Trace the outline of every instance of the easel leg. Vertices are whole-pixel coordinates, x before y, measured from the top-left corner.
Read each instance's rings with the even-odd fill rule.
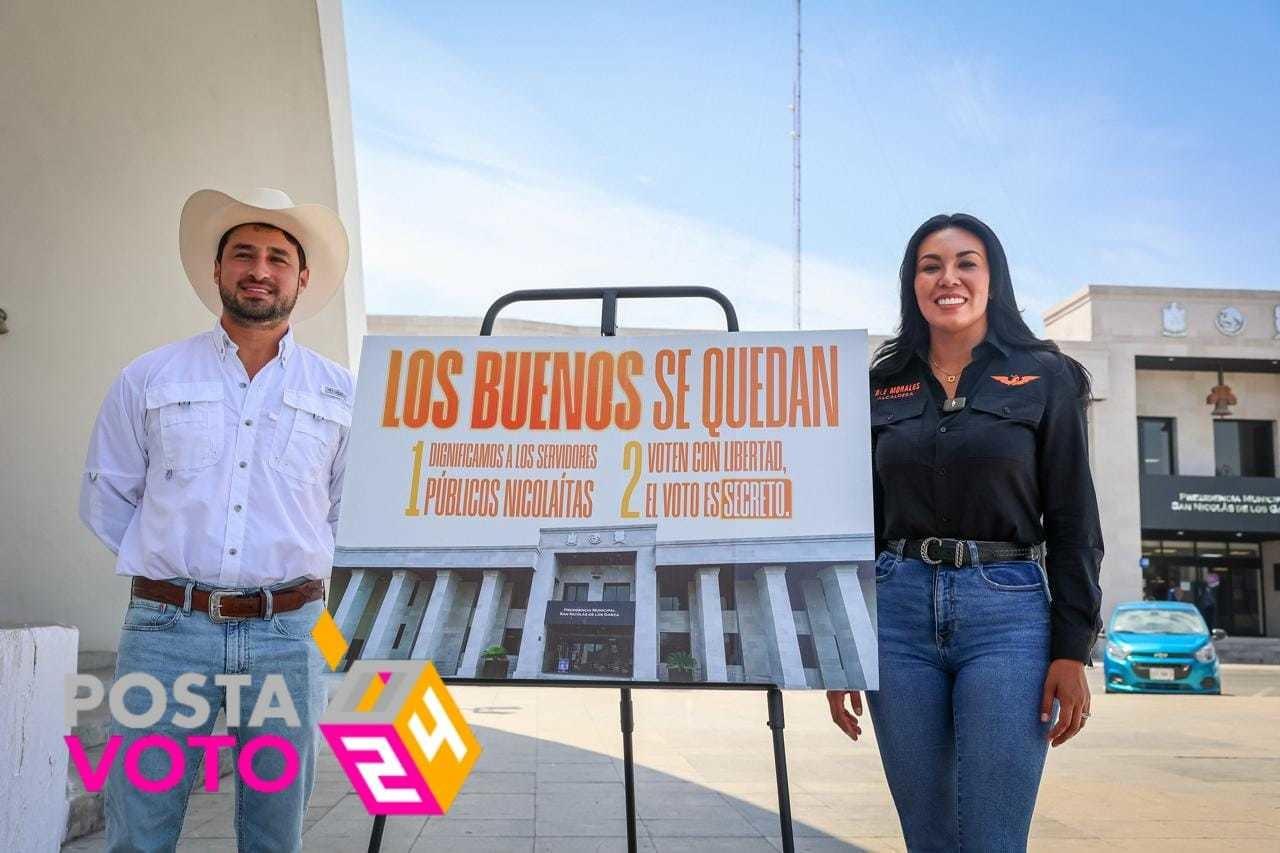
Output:
[[[368,853],[380,853],[382,838],[386,820],[386,815],[378,815],[374,817],[374,821],[369,841]]]
[[[632,734],[634,727],[631,688],[621,688],[620,715],[623,738],[624,768],[624,784],[626,808],[626,817],[629,853],[636,853],[638,844],[637,835]]]
[[[776,686],[767,692],[769,727],[772,731],[774,751],[775,773],[777,783],[781,838],[784,853],[794,853],[793,831],[786,758],[785,753],[783,700],[781,692]]]

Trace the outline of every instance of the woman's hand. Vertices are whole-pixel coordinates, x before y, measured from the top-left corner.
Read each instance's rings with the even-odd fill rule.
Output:
[[[1049,731],[1047,738],[1053,747],[1059,746],[1076,735],[1083,727],[1090,712],[1091,697],[1082,662],[1069,659],[1055,659],[1050,663],[1043,688],[1040,715],[1041,722],[1048,722],[1052,711],[1052,703],[1055,698],[1059,701],[1059,717],[1055,726]]]
[[[827,690],[826,694],[833,722],[853,740],[857,741],[861,731],[857,718],[863,711],[861,696],[859,691],[849,691]],[[849,698],[849,705],[852,709],[852,715],[845,705],[845,697]]]

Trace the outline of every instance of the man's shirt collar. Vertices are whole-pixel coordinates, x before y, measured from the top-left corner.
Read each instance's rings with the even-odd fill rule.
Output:
[[[215,349],[220,359],[225,360],[228,353],[235,354],[238,350],[238,345],[229,337],[219,318],[215,323],[213,335]],[[286,364],[296,347],[291,325],[279,342],[278,355],[282,364]]]

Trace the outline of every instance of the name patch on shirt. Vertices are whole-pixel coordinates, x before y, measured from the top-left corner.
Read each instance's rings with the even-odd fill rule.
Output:
[[[322,389],[322,393],[328,396],[345,401],[347,395],[338,389],[328,386],[324,386]]]
[[[1039,379],[1039,375],[1023,375],[1016,374],[1012,375],[991,375],[993,379],[1006,386],[1013,387],[1018,387],[1029,383]]]
[[[922,386],[921,382],[918,381],[913,383],[887,386],[874,389],[873,394],[875,400],[888,400],[908,398],[919,392]]]

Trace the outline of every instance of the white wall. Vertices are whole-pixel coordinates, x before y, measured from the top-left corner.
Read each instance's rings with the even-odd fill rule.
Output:
[[[1213,476],[1215,472],[1212,407],[1205,403],[1206,396],[1217,383],[1217,374],[1212,372],[1170,371],[1138,371],[1138,416],[1175,418],[1177,473],[1186,476]],[[1224,379],[1240,402],[1232,408],[1231,419],[1264,420],[1274,422],[1280,414],[1280,373],[1227,373]]]
[[[186,283],[177,252],[178,216],[187,195],[203,186],[231,190],[263,185],[281,187],[299,201],[324,203],[339,210],[352,233],[353,261],[345,292],[318,316],[298,327],[299,341],[342,363],[351,363],[364,327],[357,212],[340,8],[336,0],[232,0],[203,4],[147,0],[81,3],[5,0],[0,6],[0,195],[6,207],[0,237],[0,307],[8,311],[11,334],[0,336],[0,455],[5,462],[0,513],[0,621],[50,621],[79,625],[82,649],[114,649],[128,586],[112,576],[113,558],[77,521],[78,484],[88,437],[101,398],[123,365],[150,348],[210,328],[214,321]]]

